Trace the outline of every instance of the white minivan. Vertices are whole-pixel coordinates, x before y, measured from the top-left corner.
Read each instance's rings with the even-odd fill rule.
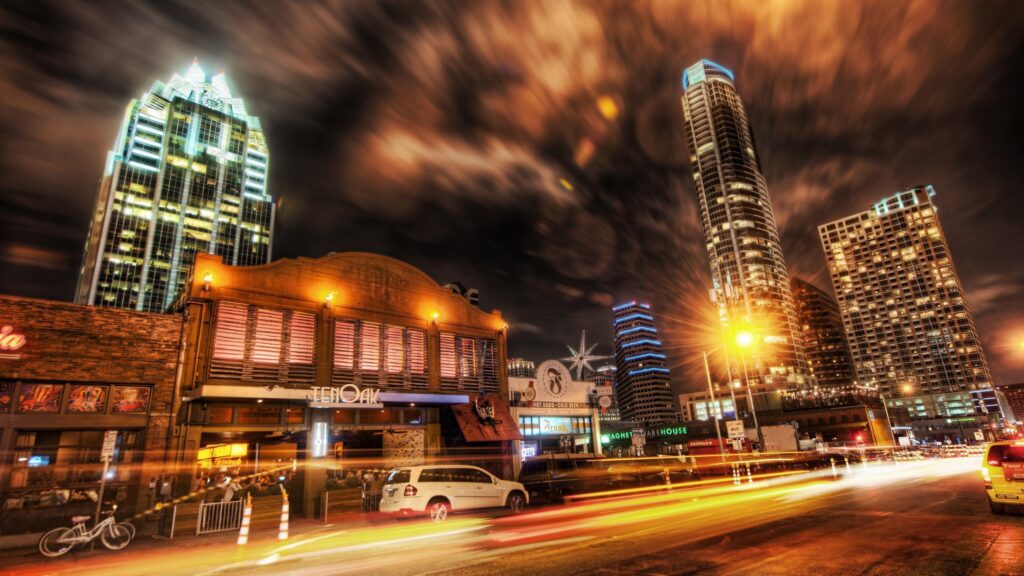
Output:
[[[434,521],[443,522],[451,512],[487,508],[506,508],[515,513],[522,512],[529,500],[522,484],[499,479],[481,468],[464,465],[420,465],[393,469],[388,474],[385,481],[380,508],[381,512],[407,516],[426,514]]]

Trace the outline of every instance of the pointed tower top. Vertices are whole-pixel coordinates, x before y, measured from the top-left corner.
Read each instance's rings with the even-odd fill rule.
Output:
[[[185,74],[185,79],[192,82],[205,82],[206,78],[206,75],[204,71],[198,64],[197,60],[194,61]]]
[[[217,96],[223,99],[232,98],[231,93],[227,83],[225,74],[222,71],[212,78],[211,83]]]

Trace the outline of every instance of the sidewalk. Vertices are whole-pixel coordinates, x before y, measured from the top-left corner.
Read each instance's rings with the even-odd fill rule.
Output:
[[[109,551],[97,540],[92,551],[87,546],[77,548],[61,558],[51,559],[43,557],[35,546],[0,550],[0,576],[22,574],[26,571],[40,571],[51,574],[75,567],[79,563],[88,563],[92,560],[118,560],[159,550],[174,549],[188,550],[192,554],[215,548],[233,549],[237,546],[238,530],[200,535],[191,534],[170,539],[150,534],[143,534],[140,526],[140,532],[128,547],[121,551]],[[339,515],[337,521],[327,522],[315,519],[295,518],[290,520],[289,540],[326,529],[339,530],[367,528],[388,521],[381,518],[360,518],[356,515]],[[277,528],[252,530],[247,548],[271,546],[278,541]]]

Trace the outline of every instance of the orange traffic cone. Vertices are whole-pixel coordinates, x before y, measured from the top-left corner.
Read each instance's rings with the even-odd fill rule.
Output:
[[[289,526],[289,503],[287,493],[282,485],[281,489],[283,501],[282,502],[282,507],[279,528],[279,540],[285,540],[288,538]]]
[[[252,510],[252,501],[251,494],[247,494],[246,500],[237,543],[239,545],[243,545],[247,544],[249,534]]]

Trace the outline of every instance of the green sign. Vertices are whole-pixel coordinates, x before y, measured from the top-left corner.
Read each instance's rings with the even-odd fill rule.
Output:
[[[649,436],[671,436],[688,435],[687,427],[666,427],[650,431]],[[601,435],[601,444],[609,444],[615,440],[627,440],[631,439],[633,435],[631,431],[624,431],[620,432],[613,432]]]

